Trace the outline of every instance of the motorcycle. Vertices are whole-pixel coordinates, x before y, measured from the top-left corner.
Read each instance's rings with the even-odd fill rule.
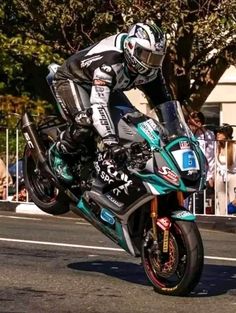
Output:
[[[111,116],[116,127],[120,142],[126,149],[125,171],[117,181],[114,177],[114,171],[108,166],[106,171],[100,166],[99,159],[103,154],[101,141],[98,135],[94,135],[93,144],[79,147],[79,154],[70,157],[68,163],[75,177],[73,183],[69,185],[59,180],[50,166],[50,149],[60,133],[67,125],[55,116],[49,117],[36,124],[28,112],[22,115],[22,130],[26,143],[24,155],[24,177],[29,196],[38,207],[45,212],[54,215],[64,214],[71,210],[89,222],[127,252],[135,257],[140,257],[147,277],[156,292],[167,295],[182,296],[189,294],[199,282],[202,272],[204,255],[202,239],[195,221],[195,216],[184,207],[185,201],[190,194],[205,189],[206,167],[206,161],[197,141],[185,122],[181,107],[178,101],[169,101],[158,106],[157,119],[151,118],[141,113],[132,107],[117,106],[111,107]]]

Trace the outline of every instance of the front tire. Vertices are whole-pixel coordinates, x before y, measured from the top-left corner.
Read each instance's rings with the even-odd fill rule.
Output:
[[[30,150],[26,147],[24,155],[23,170],[25,185],[29,195],[30,200],[32,200],[40,209],[46,213],[54,215],[59,215],[67,213],[70,209],[69,208],[69,202],[67,197],[55,187],[49,179],[43,175],[42,171],[37,167]]]
[[[162,294],[176,296],[184,296],[190,293],[198,283],[200,279],[204,262],[204,253],[202,241],[197,225],[193,222],[185,221],[172,221],[172,225],[170,229],[169,240],[169,248],[168,253],[162,253],[163,239],[163,232],[159,229],[158,238],[158,245],[154,244],[151,234],[151,229],[148,230],[143,242],[141,251],[142,261],[146,274],[153,286],[155,291]]]

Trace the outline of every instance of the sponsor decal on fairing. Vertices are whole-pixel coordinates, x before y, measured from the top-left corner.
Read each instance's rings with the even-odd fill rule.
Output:
[[[175,159],[180,169],[183,171],[199,170],[200,169],[198,160],[196,155],[195,152],[189,149],[182,149],[174,151],[171,152]]]
[[[165,179],[174,184],[178,184],[179,180],[179,178],[176,173],[169,168],[165,166],[162,167],[158,169],[158,173]]]
[[[189,149],[190,147],[190,145],[188,141],[180,141],[179,143],[180,149]]]

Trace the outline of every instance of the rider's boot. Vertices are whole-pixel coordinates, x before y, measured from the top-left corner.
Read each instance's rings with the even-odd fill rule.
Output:
[[[49,151],[49,156],[50,164],[52,169],[55,173],[57,177],[67,183],[71,183],[73,180],[73,176],[71,171],[65,159],[66,158],[66,154],[68,155],[69,153],[65,153],[65,146],[62,150],[63,144],[62,136],[64,135],[64,131],[60,136],[60,140],[51,147]]]
[[[78,147],[80,143],[84,143],[92,135],[91,128],[87,127],[91,125],[91,123],[89,118],[86,113],[82,112],[75,117],[76,123],[72,125],[60,134],[58,141],[51,147],[49,157],[50,162],[52,168],[58,177],[59,178],[68,183],[71,183],[74,179],[71,171],[65,159],[78,154]]]

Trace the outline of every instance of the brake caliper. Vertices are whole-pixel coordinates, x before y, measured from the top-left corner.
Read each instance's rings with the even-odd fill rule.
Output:
[[[168,252],[169,244],[169,230],[171,226],[171,221],[166,217],[160,217],[162,218],[158,218],[156,222],[157,226],[163,230],[163,245],[162,249],[163,253],[167,253]]]

